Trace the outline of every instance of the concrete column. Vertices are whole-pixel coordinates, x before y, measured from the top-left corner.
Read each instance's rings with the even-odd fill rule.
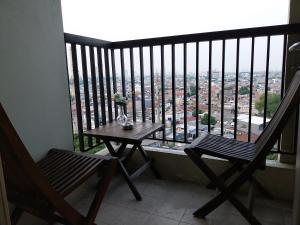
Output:
[[[296,115],[295,113],[291,118],[287,124],[286,128],[283,132],[282,137],[282,141],[281,145],[282,151],[289,152],[294,152],[294,144],[296,143],[295,136],[296,125],[295,121]],[[287,52],[286,68],[286,72],[285,87],[288,87],[294,75],[297,68],[300,64],[300,52]],[[300,23],[300,1],[296,0],[290,0],[290,6],[289,23]],[[295,156],[291,155],[280,155],[280,161],[286,163],[295,163]],[[290,46],[294,43],[300,41],[300,35],[288,35],[288,46]]]
[[[66,63],[64,37],[60,0],[28,0],[24,1],[16,0],[0,0],[0,101],[18,133],[31,155],[36,160],[44,156],[50,148],[55,148],[73,149],[72,129],[67,70]]]

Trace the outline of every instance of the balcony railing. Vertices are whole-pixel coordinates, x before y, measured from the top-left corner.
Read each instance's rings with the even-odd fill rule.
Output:
[[[164,131],[158,133],[150,138],[162,141],[188,143],[198,136],[200,132],[204,131],[245,141],[254,141],[272,117],[272,111],[276,106],[273,99],[282,98],[285,89],[284,85],[286,70],[287,41],[290,34],[300,34],[300,24],[283,25],[184,35],[116,42],[110,42],[66,33],[65,37],[74,132],[78,135],[80,151],[85,151],[101,144],[101,140],[83,136],[83,130],[97,127],[112,121],[119,114],[116,106],[112,101],[112,94],[118,91],[124,95],[131,92],[131,100],[127,108],[127,115],[133,120],[160,122],[166,125]],[[270,69],[272,61],[276,63],[276,68],[281,67],[275,71]],[[279,140],[274,152],[281,153]]]

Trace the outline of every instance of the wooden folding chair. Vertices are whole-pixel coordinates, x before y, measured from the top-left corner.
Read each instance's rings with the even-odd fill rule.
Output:
[[[36,163],[33,160],[16,132],[0,103],[0,152],[2,160],[8,199],[16,207],[11,216],[12,225],[17,223],[23,211],[27,212],[51,223],[58,222],[63,224],[80,225],[94,224],[97,213],[114,172],[116,167],[116,162],[113,158],[76,153],[72,151],[53,149],[48,152],[47,156]],[[101,178],[98,184],[97,191],[86,216],[82,215],[69,204],[64,198],[95,173],[99,173]]]
[[[261,223],[253,216],[252,211],[248,209],[234,196],[237,190],[247,181],[253,181],[258,184],[259,188],[263,191],[265,191],[253,177],[256,170],[261,168],[265,163],[266,157],[271,150],[278,139],[288,119],[295,109],[299,106],[300,94],[300,70],[298,70],[295,75],[281,103],[272,119],[259,137],[255,143],[248,143],[209,134],[201,136],[185,149],[186,153],[191,159],[205,174],[211,181],[211,186],[216,186],[220,192],[217,196],[204,205],[196,211],[194,213],[195,216],[204,218],[206,216],[220,205],[228,199],[247,220],[251,225],[260,225]],[[210,155],[228,160],[234,164],[229,170],[218,176],[215,173],[201,158],[203,154]],[[226,185],[225,180],[238,171],[241,173],[232,181]]]

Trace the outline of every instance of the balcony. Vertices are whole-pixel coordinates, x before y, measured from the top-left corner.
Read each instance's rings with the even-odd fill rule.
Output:
[[[288,83],[286,65],[288,36],[300,33],[300,24],[253,28],[147,39],[118,42],[111,42],[65,33],[65,38],[74,138],[76,150],[103,154],[107,153],[101,140],[84,136],[84,131],[112,122],[118,115],[118,109],[112,100],[113,93],[119,92],[124,95],[131,93],[126,113],[130,120],[159,122],[165,124],[165,129],[144,141],[144,145],[154,159],[166,180],[157,184],[158,192],[173,192],[170,180],[179,182],[178,186],[185,186],[182,196],[178,201],[187,202],[179,210],[180,218],[170,218],[170,224],[184,224],[184,222],[195,224],[206,224],[200,221],[196,222],[188,218],[189,204],[188,199],[198,192],[192,187],[204,188],[188,182],[205,183],[206,179],[191,165],[182,150],[186,144],[191,143],[202,131],[253,143],[273,116],[271,107],[277,107]],[[295,143],[290,150],[282,143],[290,138],[283,134],[268,157],[267,170],[257,175],[278,199],[291,199],[292,185],[282,185],[278,188],[274,188],[274,182],[281,180],[281,184],[288,184],[293,176],[293,166],[279,163],[279,156],[295,155]],[[139,203],[130,202],[128,195],[127,202],[120,202],[113,206],[108,201],[105,207],[125,207],[129,214],[136,215],[134,211]],[[225,162],[208,157],[207,161],[220,170],[229,165]],[[154,180],[141,180],[141,189],[149,187]],[[257,69],[258,59],[261,54],[265,55],[261,66],[262,70]],[[276,202],[281,211],[288,212],[292,209]],[[115,197],[117,202],[125,196],[116,189]],[[279,99],[275,106],[270,103],[272,94]],[[289,126],[289,130],[293,135],[297,134],[297,126]],[[281,220],[290,220],[283,214],[275,210],[273,216],[282,214]],[[177,211],[176,199],[168,206]],[[221,71],[213,70],[218,58]],[[226,70],[230,63],[235,65],[234,72]],[[114,225],[114,221],[102,219],[100,215],[99,220]],[[205,199],[213,193],[208,191],[203,191]],[[262,199],[258,201],[269,206],[273,204]],[[242,220],[232,212],[234,222]],[[142,220],[148,220],[148,210],[144,217],[140,215]],[[242,64],[248,64],[248,70],[241,69]],[[262,98],[263,102],[260,111],[257,105]],[[182,168],[176,168],[174,162],[181,163]],[[137,164],[139,159],[135,158],[133,164]],[[214,224],[214,217],[208,223]],[[152,203],[145,201],[146,206]],[[246,194],[243,189],[240,194]],[[165,212],[163,208],[157,211]],[[187,192],[194,192],[190,196]],[[216,217],[221,218],[222,213]],[[275,70],[269,68],[280,68]]]
[[[290,39],[300,34],[300,24],[295,24],[253,28],[115,42],[106,41],[62,32],[61,24],[45,24],[37,29],[31,28],[35,21],[30,18],[29,35],[14,43],[17,53],[5,55],[7,71],[15,69],[13,79],[9,71],[0,89],[2,102],[6,105],[26,144],[32,148],[32,155],[37,159],[45,153],[43,149],[51,148],[54,144],[58,147],[72,148],[71,136],[73,136],[75,150],[95,154],[108,154],[101,140],[84,136],[84,131],[109,123],[118,116],[118,109],[112,100],[112,95],[117,92],[130,95],[126,113],[132,121],[151,121],[165,124],[165,129],[148,138],[143,144],[162,175],[163,180],[156,180],[146,174],[135,181],[144,197],[143,202],[136,202],[124,181],[119,177],[115,178],[97,218],[97,223],[110,225],[121,224],[153,224],[247,224],[241,216],[227,203],[204,221],[193,218],[191,212],[216,194],[204,187],[208,179],[193,165],[183,152],[183,148],[204,132],[250,142],[254,142],[272,117],[272,111],[277,105],[268,105],[274,94],[280,101],[292,75],[288,64]],[[266,170],[257,172],[256,176],[277,199],[271,202],[258,195],[254,211],[256,216],[265,224],[291,224],[295,177],[295,165],[282,163],[282,159],[289,156],[295,159],[298,129],[295,123],[298,119],[296,115],[277,143],[268,157]],[[86,210],[86,203],[94,189],[95,180],[92,179],[68,199],[81,210]],[[219,172],[228,167],[228,162],[207,156],[205,160]],[[42,223],[27,215],[19,224],[40,224]],[[241,199],[246,202],[246,186],[238,194]],[[19,50],[33,52],[34,57],[22,56]],[[132,167],[138,164],[140,159],[135,156],[131,163]],[[5,39],[17,38],[23,35],[17,33]],[[73,128],[72,133],[69,113],[70,108]],[[40,32],[44,27],[48,28],[47,34]],[[30,42],[28,50],[22,41]],[[10,53],[6,46],[0,46],[7,50],[0,52]],[[33,51],[44,47],[45,51]],[[24,79],[19,73],[27,74]],[[39,56],[43,53],[48,57]],[[17,63],[11,67],[11,62]]]

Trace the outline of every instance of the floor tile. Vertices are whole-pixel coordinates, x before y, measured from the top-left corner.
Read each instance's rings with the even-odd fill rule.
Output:
[[[158,180],[151,177],[141,177],[133,181],[144,199],[141,201],[136,201],[127,184],[122,177],[118,176],[112,182],[101,206],[95,222],[99,225],[244,225],[249,224],[231,204],[227,201],[221,205],[207,216],[206,219],[199,219],[193,216],[193,212],[210,200],[218,193],[214,190],[208,190],[202,185],[189,182]],[[277,201],[260,198],[256,199],[254,207],[254,213],[261,222],[265,225],[291,225],[292,217],[291,202]],[[97,184],[98,178],[94,177],[84,184],[75,192],[67,198],[67,201],[80,212],[85,215],[88,211],[92,199],[97,189]],[[41,225],[48,224],[27,214],[21,217],[20,225]],[[236,196],[244,203],[246,198],[245,196]]]
[[[96,219],[96,222],[102,222],[106,223],[110,225],[129,225],[134,223],[135,224],[144,224],[146,220],[149,216],[149,214],[134,210],[131,210],[127,208],[111,204],[106,203],[100,210],[98,215]]]
[[[284,225],[292,225],[293,216],[292,211],[291,209],[284,209],[284,223],[285,221]]]
[[[211,218],[210,223],[210,225],[249,225],[249,224],[242,216],[234,214],[228,213],[217,213],[219,214],[215,214],[213,218]]]
[[[177,225],[180,223],[177,221],[173,220],[157,216],[153,215],[151,216],[149,216],[142,225]]]
[[[258,220],[271,223],[278,224],[284,224],[284,212],[282,208],[275,207],[269,206],[267,207],[263,205],[255,204],[254,210],[254,214],[258,219]]]
[[[23,213],[23,214],[18,223],[18,225],[47,225],[47,222],[44,221],[27,213]]]
[[[210,224],[210,218],[203,219],[195,217],[193,214],[194,212],[197,208],[194,208],[190,207],[188,208],[187,208],[181,220],[182,223],[185,223],[193,225],[206,225]]]

